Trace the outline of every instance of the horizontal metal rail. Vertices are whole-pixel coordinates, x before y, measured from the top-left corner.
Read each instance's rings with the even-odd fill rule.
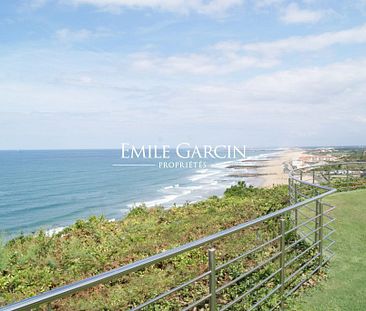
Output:
[[[321,253],[318,253],[314,256],[308,261],[304,264],[298,269],[294,272],[288,277],[286,278],[285,283],[288,283],[290,281],[302,271],[308,266],[316,259],[319,258],[320,254]]]
[[[270,310],[270,311],[274,311],[275,310],[281,305],[281,301],[279,302],[273,306]]]
[[[319,245],[320,241],[318,241],[312,244],[302,252],[293,258],[289,261],[285,263],[285,266],[286,268],[290,266],[295,262],[302,257],[308,252],[313,249],[314,249],[314,247]]]
[[[336,232],[336,230],[334,229],[332,230],[328,233],[328,234],[323,237],[324,240],[328,239],[332,234]]]
[[[207,295],[197,301],[194,302],[189,305],[183,309],[181,310],[183,311],[187,311],[192,309],[200,305],[206,301],[211,297],[210,293],[209,295]]]
[[[297,230],[298,229],[304,226],[309,229],[311,229],[310,227],[306,226],[308,223],[312,222],[320,217],[320,215],[317,215],[309,219],[304,222],[303,222],[298,225],[287,231],[286,230],[286,234],[290,233]],[[306,217],[305,215],[301,213],[303,215]],[[298,211],[299,213],[301,212],[299,211]]]
[[[202,279],[210,274],[210,271],[209,271],[205,273],[176,287],[161,294],[152,299],[151,299],[140,305],[134,308],[130,309],[130,311],[136,311],[140,310],[149,305],[156,302],[157,301],[186,287]]]
[[[299,288],[311,278],[311,276],[315,274],[321,267],[322,266],[317,266],[315,269],[310,272],[308,276],[293,287],[292,289],[287,292],[286,297],[289,297],[291,295]]]
[[[312,235],[320,230],[320,228],[317,228],[308,233],[304,236],[298,240],[297,240],[291,244],[287,246],[285,250],[287,251],[285,252],[287,252],[295,246],[301,242],[305,241],[306,239]]]
[[[278,285],[265,296],[262,298],[249,309],[247,310],[249,311],[253,310],[259,306],[275,293],[279,290],[281,286],[279,285]]]
[[[311,276],[315,274],[321,267],[322,266],[318,266],[313,270],[312,270],[306,278],[300,282],[293,288],[287,292],[286,297],[288,297],[290,296],[299,288],[311,278]],[[334,256],[329,256],[331,257],[325,258],[323,263],[325,264]]]
[[[217,289],[216,293],[220,293],[225,289],[234,284],[239,282],[241,280],[264,267],[265,266],[276,259],[280,256],[280,252],[279,252],[257,265],[253,268],[246,272],[242,274],[233,280],[225,284],[219,288]]]
[[[239,260],[244,258],[247,257],[255,252],[260,250],[269,245],[274,243],[274,242],[278,241],[281,236],[278,236],[274,238],[250,250],[249,250],[246,252],[233,259],[232,259],[221,265],[217,266],[216,271],[219,271],[238,261]]]
[[[261,287],[271,279],[278,274],[281,270],[282,269],[278,269],[260,282],[256,285],[247,291],[243,294],[237,297],[232,301],[224,306],[224,307],[219,310],[223,311],[226,310],[243,299],[250,294]]]
[[[191,250],[205,245],[261,223],[276,218],[307,204],[323,198],[337,191],[336,190],[325,186],[315,185],[317,187],[328,190],[328,192],[324,193],[274,212],[257,218],[247,222],[222,231],[217,233],[166,251],[126,265],[97,275],[71,284],[63,286],[21,301],[0,309],[2,311],[9,310],[28,310],[35,307],[55,300],[89,288],[99,284],[105,283],[114,279],[115,278],[123,276],[129,273],[137,271],[154,264]]]
[[[217,295],[230,286],[234,285],[278,258],[284,258],[284,253],[315,233],[315,241],[312,245],[295,257],[284,263],[283,270],[305,256],[305,254],[314,248],[319,248],[319,252],[289,276],[280,281],[286,285],[316,259],[320,257],[320,263],[314,271],[318,271],[331,257],[323,258],[323,252],[331,252],[332,241],[328,246],[323,248],[323,241],[327,240],[334,231],[329,225],[335,220],[328,215],[335,207],[324,202],[320,203],[330,208],[324,212],[322,207],[319,215],[318,203],[327,196],[336,192],[335,188],[314,183],[315,171],[323,166],[312,166],[303,171],[296,169],[289,172],[289,194],[294,204],[268,214],[194,241],[106,272],[42,293],[38,295],[1,308],[0,311],[27,310],[46,304],[100,284],[106,283],[114,279],[143,269],[186,252],[211,244],[216,241],[257,225],[280,218],[295,212],[295,225],[281,235],[263,243],[244,253],[220,265],[216,266],[214,270],[206,272],[171,289],[129,310],[138,311],[210,275],[210,283],[214,272],[222,270],[241,259],[261,250],[270,245],[276,243],[281,239],[281,251],[260,263],[250,270],[245,272],[238,277],[216,289],[216,290],[183,308],[183,310],[190,310],[210,300],[210,307],[216,303],[216,299],[212,300]],[[304,236],[297,234],[301,238],[289,245],[283,244],[283,239],[286,244],[286,235],[292,232],[296,233],[302,227],[306,227],[311,231]],[[266,282],[267,277],[226,305],[220,310],[225,310],[254,291]],[[283,284],[279,284],[264,297],[251,306],[250,310],[255,309],[281,288],[283,294]],[[302,179],[306,173],[313,170],[313,182]],[[301,212],[302,207],[317,215],[308,217]],[[360,165],[366,163],[354,162],[350,163],[332,163],[330,166],[356,164]],[[298,213],[309,219],[304,222],[297,224]],[[288,295],[281,294],[283,299],[273,309],[279,306],[283,309],[283,301]],[[302,193],[302,189],[308,192],[310,188],[316,194],[312,196]],[[284,271],[278,270],[270,275],[271,278],[280,272],[282,276]],[[330,221],[323,225],[323,217],[329,217]],[[324,236],[323,228],[333,230]],[[316,202],[317,209],[315,210],[308,205]],[[308,227],[308,223],[315,223],[316,229]],[[295,288],[301,287],[301,282]]]
[[[324,252],[331,251],[331,247],[337,242],[333,240],[332,240],[330,244],[326,247],[324,248]]]

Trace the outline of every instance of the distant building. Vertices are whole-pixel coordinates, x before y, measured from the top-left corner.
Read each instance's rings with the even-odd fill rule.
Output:
[[[302,166],[303,164],[303,162],[299,160],[293,160],[291,164],[292,164],[292,166],[297,168]]]
[[[334,162],[338,161],[338,158],[332,155],[328,154],[323,154],[325,155],[305,155],[300,157],[296,160],[293,160],[291,164],[295,167],[298,168],[302,167],[301,168],[316,164],[322,165],[326,164],[330,162]],[[329,150],[326,151],[329,152]]]
[[[328,148],[324,148],[316,149],[315,152],[322,153],[327,153],[334,152],[335,150],[335,148],[330,147]]]

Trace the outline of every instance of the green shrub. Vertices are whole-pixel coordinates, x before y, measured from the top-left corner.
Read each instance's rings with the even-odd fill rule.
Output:
[[[182,207],[174,206],[168,210],[161,207],[147,208],[143,206],[132,209],[124,219],[112,222],[102,217],[92,217],[87,220],[81,220],[52,237],[48,237],[42,232],[29,236],[22,236],[1,246],[0,259],[0,305],[23,299],[58,286],[70,283],[124,265],[231,227],[284,207],[288,204],[287,186],[277,186],[270,189],[259,189],[240,183],[227,190],[222,198],[214,197],[192,204],[186,204]],[[124,310],[139,304],[207,270],[207,248],[213,246],[217,249],[217,258],[219,263],[225,262],[252,248],[262,241],[270,239],[278,235],[278,223],[273,220],[262,226],[253,227],[201,248],[196,249],[142,270],[117,279],[107,284],[97,286],[68,298],[54,302],[52,306],[58,310]],[[191,301],[207,294],[207,278],[163,300],[147,310],[177,310]],[[221,272],[219,282],[223,284],[239,275],[263,259],[277,251],[277,247],[268,247]],[[275,271],[274,267],[269,265],[223,293],[219,299],[219,304],[224,304],[262,277]],[[269,283],[250,298],[247,303],[254,301],[276,286],[274,282]]]

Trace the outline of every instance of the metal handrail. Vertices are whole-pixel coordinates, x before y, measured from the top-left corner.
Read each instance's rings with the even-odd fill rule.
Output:
[[[296,177],[295,174],[301,170],[296,169],[289,172],[289,180],[292,184],[295,182],[325,191],[325,192],[291,205],[282,209],[246,222],[194,241],[126,265],[73,283],[65,286],[59,287],[1,308],[0,311],[25,310],[29,310],[42,304],[46,304],[61,298],[68,296],[72,294],[89,288],[99,284],[105,283],[113,279],[142,269],[146,267],[208,244],[243,230],[272,219],[277,218],[293,211],[297,212],[300,208],[312,202],[319,202],[325,197],[336,192],[336,189],[326,186],[308,182]],[[211,299],[213,294],[212,293],[199,300],[201,302]],[[295,198],[296,196],[296,184],[294,190],[289,187],[289,191],[295,190]],[[166,292],[157,297],[164,298]],[[340,165],[337,163],[331,163],[328,165]],[[197,305],[197,301],[189,306]],[[361,162],[355,162],[355,164],[364,164]],[[316,258],[312,257],[308,263]],[[343,164],[354,164],[352,163],[340,163]],[[316,245],[321,244],[318,240]],[[205,272],[205,276],[210,274]],[[282,293],[284,298],[287,296]],[[144,302],[143,306],[148,305]],[[313,166],[317,168],[322,166]],[[216,267],[214,271],[208,272],[216,272]],[[312,169],[307,167],[306,170]],[[187,284],[193,283],[188,281]],[[281,251],[285,252],[285,248]],[[151,299],[155,301],[158,299]]]
[[[1,311],[20,310],[27,310],[33,307],[59,299],[77,292],[94,286],[100,284],[105,283],[113,279],[141,269],[180,254],[202,246],[238,232],[271,219],[278,217],[286,213],[296,209],[304,205],[322,198],[335,192],[337,190],[324,186],[315,185],[319,188],[328,190],[328,192],[318,195],[317,196],[295,204],[247,222],[222,231],[217,233],[163,252],[109,271],[88,278],[71,284],[63,286],[21,301],[0,309]]]

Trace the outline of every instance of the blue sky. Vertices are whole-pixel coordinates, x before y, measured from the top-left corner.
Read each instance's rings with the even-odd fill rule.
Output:
[[[366,116],[366,0],[344,1],[225,0],[3,0],[0,6],[0,149],[109,148],[119,148],[121,142],[137,144],[175,144],[186,140],[194,144],[245,144],[249,146],[340,145],[365,144]]]

